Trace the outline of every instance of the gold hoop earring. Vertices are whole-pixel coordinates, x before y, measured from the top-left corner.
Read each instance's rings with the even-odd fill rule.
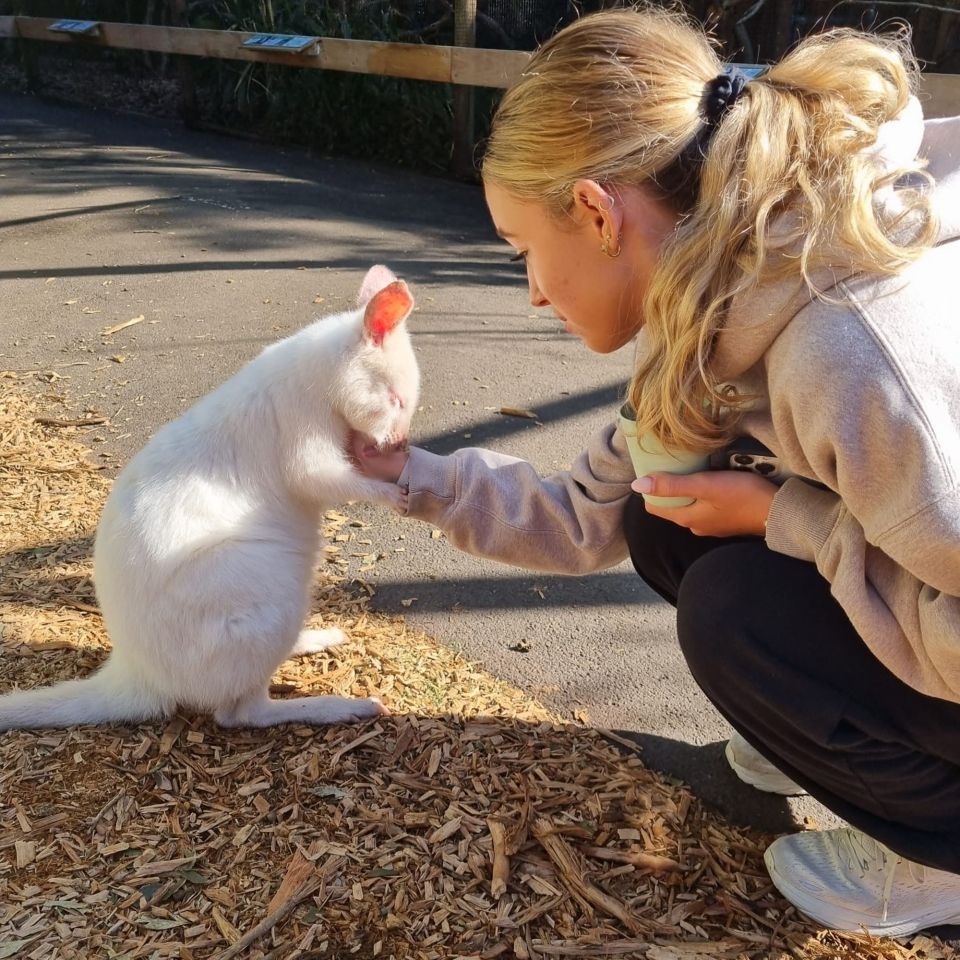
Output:
[[[611,252],[609,247],[610,241],[610,237],[604,236],[601,245],[601,252],[609,258],[614,259],[620,256],[622,249],[622,233],[619,233],[617,239],[617,244],[618,244],[616,252]]]

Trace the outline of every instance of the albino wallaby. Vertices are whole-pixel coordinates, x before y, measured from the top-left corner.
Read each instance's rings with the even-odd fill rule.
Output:
[[[414,305],[407,286],[382,265],[366,273],[355,309],[319,321],[267,348],[243,369],[158,432],[119,475],[106,502],[96,535],[94,561],[96,593],[113,649],[103,667],[90,677],[0,696],[0,729],[59,727],[82,723],[138,721],[172,715],[179,705],[209,713],[225,726],[264,726],[292,721],[321,724],[360,720],[386,712],[379,700],[318,696],[276,701],[269,698],[270,675],[285,658],[323,650],[345,639],[340,630],[303,630],[319,544],[321,511],[355,498],[405,509],[405,496],[396,485],[364,477],[352,467],[346,452],[351,431],[381,446],[406,442],[419,391],[419,372],[405,322]]]

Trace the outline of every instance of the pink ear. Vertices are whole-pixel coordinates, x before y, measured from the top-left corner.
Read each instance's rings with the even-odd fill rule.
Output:
[[[366,338],[376,346],[381,346],[386,336],[398,326],[409,314],[413,308],[413,300],[405,282],[401,280],[395,280],[374,295],[366,306],[363,325]]]
[[[357,299],[357,306],[364,306],[379,291],[397,279],[390,269],[382,265],[375,265],[369,269],[364,278]]]

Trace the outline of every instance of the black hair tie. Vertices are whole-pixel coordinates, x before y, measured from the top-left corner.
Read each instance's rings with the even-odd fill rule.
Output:
[[[740,96],[750,78],[736,67],[727,66],[722,73],[707,83],[704,92],[702,104],[703,115],[709,126],[714,127]]]
[[[690,141],[684,146],[671,164],[651,176],[651,180],[659,189],[662,196],[673,201],[681,210],[690,211],[696,204],[699,192],[700,166],[706,158],[709,146],[721,119],[740,96],[751,77],[733,66],[727,66],[723,72],[705,85],[700,107],[703,122]]]

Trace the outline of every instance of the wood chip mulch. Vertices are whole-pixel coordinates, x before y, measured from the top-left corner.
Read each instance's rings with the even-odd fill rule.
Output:
[[[529,958],[635,957],[656,960],[760,958],[950,958],[952,948],[927,935],[907,943],[819,931],[776,895],[761,861],[767,836],[732,828],[684,788],[655,775],[612,734],[560,722],[539,704],[394,618],[368,612],[369,586],[324,559],[317,577],[314,625],[340,625],[351,637],[345,648],[284,665],[275,678],[275,696],[327,693],[382,696],[394,715],[360,726],[223,731],[201,716],[181,716],[153,725],[0,733],[0,960],[87,960],[91,958],[218,960]],[[81,427],[38,423],[39,402],[9,378],[0,380],[0,618],[0,691],[85,674],[102,662],[107,647],[91,582],[91,539],[109,482],[90,462]],[[326,520],[331,538],[351,536],[348,514],[331,511]]]

